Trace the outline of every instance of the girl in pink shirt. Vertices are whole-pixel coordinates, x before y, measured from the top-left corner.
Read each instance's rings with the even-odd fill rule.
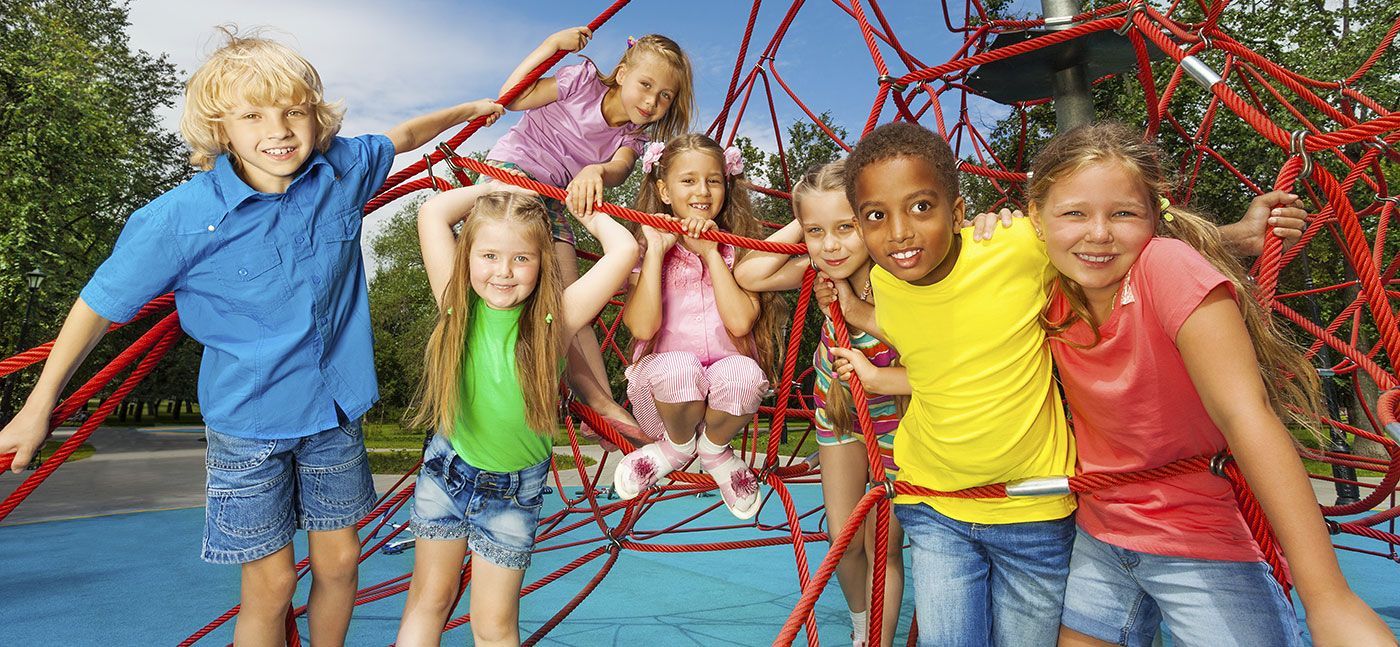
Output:
[[[647,147],[637,209],[680,219],[689,235],[683,236],[642,226],[645,251],[628,297],[623,319],[634,339],[634,363],[627,368],[629,398],[643,432],[657,441],[628,454],[615,470],[614,487],[620,498],[631,499],[698,455],[705,470],[715,478],[726,506],[740,519],[752,518],[759,509],[757,477],[728,445],[754,415],[770,384],[761,366],[771,366],[774,310],[756,295],[738,286],[732,274],[736,250],[695,236],[716,226],[752,238],[760,230],[741,182],[743,166],[737,148],[724,149],[706,135],[690,134]]]
[[[1393,635],[1375,613],[1351,591],[1342,576],[1314,496],[1283,418],[1311,427],[1317,419],[1287,410],[1317,411],[1317,374],[1295,346],[1284,340],[1249,293],[1242,266],[1224,249],[1215,226],[1163,198],[1169,188],[1158,149],[1121,124],[1096,124],[1056,136],[1036,158],[1028,193],[1031,217],[1059,274],[1043,319],[1071,412],[1082,471],[1132,472],[1199,455],[1230,450],[1272,524],[1290,563],[1316,644],[1395,644]],[[1227,481],[1209,473],[1197,473],[1094,491],[1079,498],[1078,527],[1062,619],[1061,645],[1148,644],[1163,621],[1179,644],[1301,645],[1295,614],[1252,539]]]
[[[693,105],[691,68],[687,56],[673,40],[653,33],[631,42],[616,66],[604,76],[590,60],[561,68],[553,77],[542,77],[505,107],[525,111],[523,118],[487,152],[488,162],[544,183],[568,189],[567,210],[586,219],[603,199],[604,188],[622,184],[631,173],[641,149],[649,138],[662,141],[688,129]],[[598,342],[591,327],[581,331],[569,351],[567,381],[583,400],[611,420],[626,436],[639,437],[627,411],[613,400]],[[593,35],[585,26],[553,33],[517,66],[501,88],[502,95],[515,86],[535,67],[559,50],[579,51]],[[561,202],[543,197],[551,222],[553,246],[566,286],[578,278],[576,239]]]

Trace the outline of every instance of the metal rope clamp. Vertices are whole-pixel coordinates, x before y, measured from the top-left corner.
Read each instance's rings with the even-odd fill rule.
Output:
[[[883,74],[878,77],[877,81],[882,84],[888,84],[894,90],[901,93],[908,89],[908,83],[897,83],[898,78],[890,74]]]
[[[1113,31],[1119,35],[1126,35],[1136,25],[1133,21],[1136,15],[1143,12],[1145,8],[1145,2],[1134,2],[1127,7],[1124,13],[1125,23]]]
[[[1306,138],[1310,133],[1305,130],[1301,129],[1292,132],[1290,136],[1290,155],[1297,155],[1301,157],[1303,161],[1303,167],[1298,178],[1302,180],[1311,176],[1313,166],[1311,157],[1306,148]]]
[[[880,481],[880,482],[885,491],[885,498],[891,500],[896,497],[896,493],[894,485],[894,481],[887,479]]]
[[[437,193],[441,193],[442,191],[438,184],[438,181],[434,173],[433,162],[429,153],[424,153],[423,158],[426,168],[426,175],[430,183],[432,189]]]
[[[1212,457],[1209,464],[1211,473],[1222,478],[1229,478],[1224,468],[1229,462],[1233,461],[1233,457],[1226,450],[1222,450]]]
[[[1024,497],[1062,495],[1072,494],[1068,476],[1062,475],[1053,476],[1035,477],[1006,482],[1005,489],[1007,497]]]
[[[464,173],[468,172],[468,169],[455,162],[456,152],[445,142],[441,142],[438,147],[438,151],[442,153],[444,157],[444,163],[453,171]]]

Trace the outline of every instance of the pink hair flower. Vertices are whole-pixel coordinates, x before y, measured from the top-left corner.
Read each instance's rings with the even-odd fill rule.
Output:
[[[642,171],[649,174],[654,167],[658,163],[662,156],[665,148],[665,144],[660,142],[652,142],[647,144],[643,151],[642,160]]]
[[[724,150],[724,166],[726,175],[730,177],[743,173],[744,169],[744,161],[740,151],[737,147],[730,146]]]

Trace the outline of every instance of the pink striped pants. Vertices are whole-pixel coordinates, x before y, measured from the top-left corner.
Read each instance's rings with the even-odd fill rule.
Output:
[[[628,380],[627,390],[635,418],[644,433],[657,440],[664,436],[665,428],[656,407],[656,402],[671,403],[707,401],[710,408],[737,416],[749,416],[756,412],[770,385],[755,360],[745,355],[734,355],[722,358],[705,367],[694,354],[682,351],[671,351],[646,355],[626,368],[625,374]]]

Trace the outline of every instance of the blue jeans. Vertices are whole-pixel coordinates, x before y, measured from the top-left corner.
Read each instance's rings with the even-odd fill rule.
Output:
[[[234,436],[206,429],[207,502],[202,560],[221,564],[248,563],[272,554],[290,543],[298,526],[310,531],[325,531],[351,527],[370,511],[376,499],[360,422],[348,422],[303,438],[257,440]]]
[[[1006,647],[1036,647],[1056,645],[1075,528],[1072,516],[1057,520],[992,525],[959,521],[943,515],[924,503],[894,505],[894,512],[912,544],[912,571],[920,646],[941,647],[998,645]]]
[[[1197,645],[1285,647],[1302,645],[1297,617],[1266,563],[1219,561],[1157,555],[1116,547],[1080,531],[1075,540],[1069,582],[1062,619],[1064,626],[1103,641],[1126,646],[1149,646],[1164,619],[1176,645]]]
[[[410,527],[418,539],[453,540],[467,538],[470,551],[498,566],[524,571],[530,564],[540,512],[543,504],[543,489],[550,469],[550,459],[514,472],[503,473],[481,470],[465,462],[442,434],[435,434],[426,450],[415,488],[415,498]]]

